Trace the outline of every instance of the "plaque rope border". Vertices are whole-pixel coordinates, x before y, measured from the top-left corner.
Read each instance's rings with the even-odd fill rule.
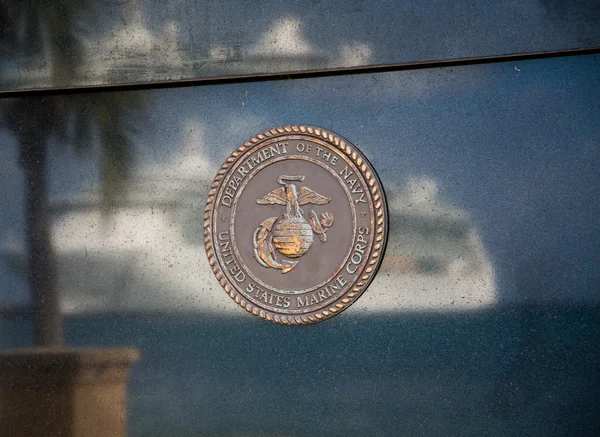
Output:
[[[376,272],[376,266],[385,249],[385,230],[387,226],[385,199],[381,183],[362,157],[360,153],[355,150],[342,138],[324,129],[311,126],[299,125],[288,125],[267,130],[245,142],[231,153],[220,168],[211,185],[206,203],[204,218],[204,227],[205,247],[210,267],[220,284],[234,301],[248,312],[263,319],[276,323],[288,325],[311,324],[333,317],[337,313],[356,301],[364,291]],[[362,173],[369,187],[373,201],[375,213],[375,233],[374,242],[369,259],[361,273],[360,280],[342,298],[338,298],[329,308],[316,311],[308,315],[285,315],[280,314],[272,315],[251,303],[231,286],[216,258],[213,246],[213,236],[211,226],[211,219],[214,209],[215,196],[227,171],[237,161],[238,157],[257,144],[269,139],[288,134],[308,134],[323,139],[328,143],[342,151],[347,155]]]

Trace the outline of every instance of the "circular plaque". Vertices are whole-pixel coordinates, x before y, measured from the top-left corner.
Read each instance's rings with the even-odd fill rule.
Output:
[[[336,134],[320,128],[304,126],[285,126],[266,131],[252,138],[234,151],[221,167],[210,189],[205,212],[205,244],[209,263],[217,279],[229,295],[242,307],[256,316],[273,322],[287,324],[303,324],[319,322],[338,314],[358,299],[372,280],[383,257],[388,229],[387,210],[383,188],[371,165],[355,146]]]

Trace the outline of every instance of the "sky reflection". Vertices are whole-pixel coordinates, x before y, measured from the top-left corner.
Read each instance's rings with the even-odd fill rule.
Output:
[[[481,0],[458,6],[452,3],[379,0],[367,3],[361,0],[330,0],[319,2],[237,1],[207,0],[166,5],[155,0],[96,0],[84,3],[65,0],[55,4],[6,1],[0,12],[0,25],[6,34],[0,47],[4,53],[0,63],[0,89],[10,89],[131,83],[342,68],[381,64],[395,64],[593,47],[600,44],[599,10],[594,0],[567,2],[551,0],[533,0],[491,3]],[[47,35],[54,30],[67,30],[77,37],[77,46],[67,46],[61,36],[55,42]],[[74,66],[58,76],[55,69],[59,57]],[[28,39],[23,37],[28,29],[40,38]],[[40,21],[31,20],[38,13]],[[8,31],[14,28],[13,39]]]

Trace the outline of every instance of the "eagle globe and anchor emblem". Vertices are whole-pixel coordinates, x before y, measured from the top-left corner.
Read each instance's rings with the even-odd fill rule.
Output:
[[[204,216],[204,239],[209,265],[220,285],[237,304],[253,315],[272,322],[291,325],[317,323],[339,314],[359,299],[373,279],[384,255],[388,230],[386,201],[382,185],[369,161],[354,145],[331,131],[309,126],[293,125],[274,128],[258,134],[234,149],[218,171],[210,188]]]
[[[283,186],[272,191],[257,200],[258,204],[265,205],[274,204],[286,206],[281,217],[272,217],[265,220],[257,227],[253,235],[253,245],[255,258],[263,267],[280,269],[282,274],[290,272],[298,263],[294,258],[301,258],[310,248],[314,242],[313,234],[317,235],[323,244],[327,241],[326,232],[333,225],[334,216],[327,212],[322,212],[319,219],[314,209],[310,211],[308,220],[303,216],[303,211],[300,207],[308,204],[325,205],[332,200],[304,186],[297,188],[296,184],[289,182],[301,182],[305,180],[305,175],[290,176],[282,175],[276,181]],[[275,250],[291,260],[284,258],[280,261],[275,259]]]

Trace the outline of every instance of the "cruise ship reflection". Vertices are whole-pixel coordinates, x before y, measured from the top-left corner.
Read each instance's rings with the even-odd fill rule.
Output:
[[[439,199],[437,183],[429,178],[413,178],[400,190],[387,190],[391,221],[387,252],[379,273],[376,292],[372,294],[374,300],[384,299],[377,309],[384,311],[397,310],[456,310],[480,308],[494,304],[497,300],[494,269],[471,217],[466,211]]]
[[[186,311],[245,315],[224,293],[216,281],[207,263],[203,245],[202,218],[207,190],[218,167],[203,153],[198,153],[197,135],[187,140],[194,143],[195,154],[185,153],[185,160],[178,156],[169,163],[141,169],[130,178],[127,195],[117,200],[116,208],[107,216],[102,214],[100,186],[87,192],[52,201],[52,238],[57,259],[62,308],[65,313],[128,311]],[[383,312],[473,309],[492,304],[496,301],[493,269],[472,220],[464,210],[438,200],[436,182],[429,179],[412,179],[400,190],[389,188],[390,232],[388,247],[380,272],[366,294],[354,306],[354,313],[364,315]],[[3,255],[15,269],[24,271],[24,243],[4,237]],[[194,126],[186,126],[186,131],[194,132]]]

